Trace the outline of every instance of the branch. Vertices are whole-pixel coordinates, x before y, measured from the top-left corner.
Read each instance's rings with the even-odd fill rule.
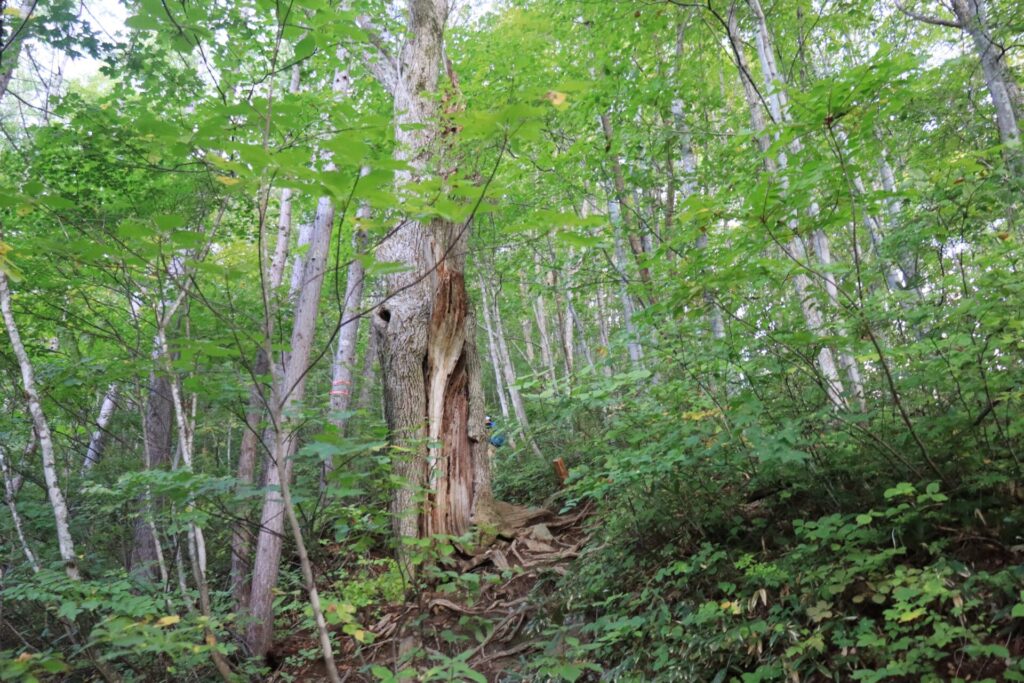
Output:
[[[381,85],[390,95],[394,95],[398,80],[398,63],[390,53],[381,33],[376,28],[369,17],[361,14],[356,21],[356,25],[365,32],[369,43],[374,49],[363,50],[362,55],[364,65]]]
[[[914,12],[906,8],[901,0],[895,0],[896,7],[905,15],[917,21],[933,25],[959,29],[965,28],[961,23],[929,15],[926,15]]]

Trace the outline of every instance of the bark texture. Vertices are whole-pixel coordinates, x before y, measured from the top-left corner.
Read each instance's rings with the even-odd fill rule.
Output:
[[[82,467],[83,473],[87,472],[99,461],[102,456],[107,430],[116,409],[119,389],[117,383],[111,383],[104,395],[95,424],[96,428],[91,435]]]
[[[396,454],[395,470],[407,482],[393,497],[392,510],[396,534],[401,538],[429,536],[436,533],[460,535],[469,530],[476,507],[491,498],[479,363],[475,346],[475,326],[468,299],[464,275],[468,226],[439,220],[423,221],[411,220],[381,244],[377,254],[378,260],[404,263],[411,269],[386,277],[386,297],[373,318],[381,359],[386,419]],[[400,54],[394,91],[397,155],[409,163],[411,174],[403,173],[398,181],[403,184],[428,174],[431,163],[441,161],[444,141],[439,122],[438,92],[441,68],[444,30],[449,8],[446,0],[410,0],[407,5],[408,38]],[[429,493],[425,498],[418,493],[425,487]]]
[[[21,374],[24,396],[30,413],[42,456],[44,480],[55,521],[59,552],[67,575],[73,580],[78,580],[80,576],[74,544],[70,530],[70,518],[68,508],[58,479],[55,450],[49,425],[36,388],[33,367],[22,341],[14,318],[10,291],[6,274],[0,269],[0,308],[11,346],[17,359]]]

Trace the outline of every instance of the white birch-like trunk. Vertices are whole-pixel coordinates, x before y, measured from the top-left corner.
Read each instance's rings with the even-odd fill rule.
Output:
[[[995,108],[997,127],[1002,144],[1007,148],[1016,170],[1020,170],[1019,154],[1020,134],[1020,91],[1009,70],[1004,57],[1005,48],[994,41],[988,22],[986,0],[952,0],[952,7],[959,23],[972,39],[982,70],[989,94]]]
[[[289,351],[284,368],[273,362],[274,380],[270,411],[272,448],[267,460],[264,497],[254,560],[248,613],[254,621],[247,630],[246,640],[254,653],[262,655],[268,651],[273,637],[273,593],[279,573],[286,511],[282,488],[290,483],[293,467],[293,457],[298,444],[290,418],[304,397],[307,367],[311,353],[334,220],[334,209],[329,199],[321,198],[318,205],[309,249],[303,260],[304,273],[293,275],[293,283],[299,284]],[[265,347],[268,356],[273,352]]]
[[[739,34],[737,19],[734,6],[728,17],[727,28],[752,122],[752,128],[756,132],[759,148],[765,156],[766,170],[770,173],[780,173],[780,182],[784,190],[789,184],[785,173],[787,160],[784,153],[779,155],[778,164],[768,156],[770,141],[766,133],[767,125],[762,111],[760,98],[752,80],[752,74],[745,58],[743,42]],[[808,277],[803,269],[806,262],[806,248],[801,237],[795,234],[789,245],[782,248],[788,256],[799,267],[793,278],[794,286],[808,329],[820,337],[824,334],[824,322]],[[765,79],[769,89],[768,104],[770,110],[781,118],[785,106],[784,93],[775,87],[778,76],[763,13],[757,0],[748,0],[759,19],[757,41]],[[826,394],[831,404],[838,408],[846,407],[843,387],[833,353],[828,346],[822,345],[818,352],[818,360]],[[796,230],[795,218],[790,227]]]
[[[533,321],[529,315],[521,315],[520,320],[524,342],[524,351],[525,357],[532,370],[534,365],[536,356],[535,347],[533,336]],[[525,280],[520,278],[519,283],[519,289],[522,301],[526,302],[530,300]]]
[[[495,326],[495,338],[497,343],[498,357],[509,393],[512,406],[516,419],[520,426],[524,438],[536,456],[542,457],[542,453],[534,440],[530,431],[530,427],[521,393],[518,388],[516,374],[507,343],[503,321],[501,315],[500,306],[496,296],[486,297],[483,304],[486,310],[489,298],[493,313]],[[485,292],[487,288],[481,283]]]
[[[610,198],[608,204],[610,218],[613,226],[614,236],[614,260],[619,282],[619,296],[622,309],[623,322],[627,335],[627,347],[630,360],[634,367],[640,367],[643,359],[643,350],[638,338],[633,318],[635,311],[632,297],[628,291],[628,278],[626,274],[626,259],[621,237],[622,227],[621,211],[618,201],[614,198]]]
[[[16,497],[17,487],[6,457],[5,449],[0,445],[0,469],[2,473],[4,485],[4,500],[12,517],[12,521],[24,555],[34,573],[39,573],[40,567],[35,555],[31,549],[24,531],[23,523],[16,504]]]
[[[480,286],[484,323],[488,341],[488,349],[492,367],[495,375],[495,386],[503,419],[507,422],[509,418],[509,402],[506,396],[504,378],[503,380],[502,360],[499,353],[488,300],[488,294],[485,281],[481,275]]]
[[[341,324],[338,334],[336,349],[332,365],[332,383],[329,403],[333,424],[343,433],[348,420],[348,412],[352,404],[353,381],[355,374],[356,348],[361,320],[360,314],[363,300],[365,269],[361,257],[364,250],[365,236],[361,226],[370,216],[369,205],[363,204],[358,208],[356,216],[357,227],[353,236],[353,242],[355,253],[348,266]],[[330,457],[323,463],[322,476],[322,487],[326,485],[327,475],[334,469],[333,461]],[[363,168],[361,174],[369,174],[370,168]]]
[[[83,474],[87,473],[101,458],[107,432],[110,423],[116,410],[119,388],[117,383],[111,383],[108,388],[103,398],[95,424],[96,428],[91,435],[82,467]]]
[[[533,311],[538,333],[541,360],[546,378],[551,389],[555,389],[557,385],[557,379],[554,362],[553,347],[549,331],[547,307],[542,288],[539,289],[533,300]],[[535,274],[539,277],[542,273],[539,253],[534,253],[534,264]]]
[[[22,342],[12,309],[12,297],[6,273],[0,270],[0,309],[11,345],[19,365],[22,381],[22,386],[41,452],[45,484],[54,517],[59,551],[67,576],[73,580],[79,580],[80,576],[74,544],[70,530],[70,518],[65,499],[58,480],[55,450],[49,425],[36,388],[33,366]]]

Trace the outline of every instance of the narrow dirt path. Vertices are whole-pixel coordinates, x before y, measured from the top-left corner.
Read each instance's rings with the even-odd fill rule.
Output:
[[[498,681],[502,673],[515,669],[520,656],[545,647],[546,642],[529,633],[529,625],[542,616],[543,604],[530,596],[538,580],[565,575],[567,565],[577,557],[589,537],[584,525],[593,509],[588,505],[563,516],[540,508],[521,508],[500,503],[504,523],[495,540],[481,553],[459,557],[451,571],[461,576],[460,584],[475,586],[473,590],[450,592],[426,589],[412,602],[388,607],[369,629],[374,635],[373,644],[357,647],[353,638],[345,636],[337,659],[342,680],[361,683],[380,680],[367,672],[373,665],[392,671],[414,668],[422,672],[455,657],[490,681]],[[319,659],[303,669],[286,671],[298,681],[327,680]],[[281,646],[293,652],[316,646],[313,640],[297,634]],[[453,680],[473,680],[458,676]]]

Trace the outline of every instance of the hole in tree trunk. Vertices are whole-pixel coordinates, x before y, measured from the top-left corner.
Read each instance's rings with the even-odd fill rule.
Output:
[[[378,311],[378,316],[386,323],[390,322],[391,317],[391,313],[387,308],[381,307]]]

